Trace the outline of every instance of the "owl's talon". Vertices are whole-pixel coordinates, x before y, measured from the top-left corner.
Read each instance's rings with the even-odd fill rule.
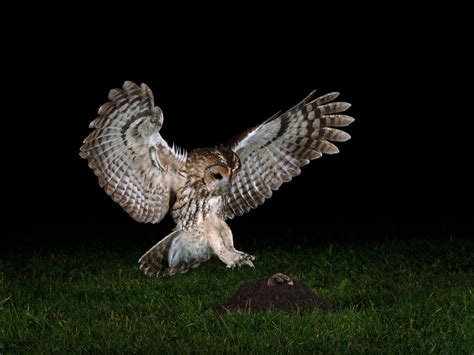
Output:
[[[239,264],[239,267],[244,264],[250,266],[251,268],[255,268],[255,267],[251,260],[248,259],[243,261]]]
[[[239,258],[239,266],[243,265],[247,265],[253,268],[255,268],[255,267],[252,262],[255,258],[254,256],[249,254],[243,253],[242,252]]]

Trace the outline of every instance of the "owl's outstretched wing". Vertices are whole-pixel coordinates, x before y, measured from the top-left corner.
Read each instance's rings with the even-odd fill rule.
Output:
[[[309,96],[283,114],[273,116],[261,124],[246,131],[235,139],[227,144],[239,157],[242,164],[240,171],[234,178],[229,192],[226,197],[225,216],[229,218],[242,215],[261,204],[272,195],[272,190],[277,190],[283,182],[287,182],[301,173],[300,168],[323,154],[333,154],[338,153],[338,148],[329,141],[342,142],[351,138],[348,133],[330,127],[340,127],[347,126],[355,120],[351,117],[341,113],[350,107],[350,103],[340,102],[332,102],[340,93],[333,92],[314,99],[314,91]]]
[[[80,149],[80,156],[88,161],[90,167],[98,177],[99,185],[137,221],[156,223],[162,220],[167,213],[177,177],[176,173],[186,160],[186,152],[169,146],[159,133],[163,123],[163,115],[161,109],[154,105],[154,100],[152,92],[145,84],[137,85],[126,80],[122,89],[112,89],[108,97],[110,101],[101,106],[98,112],[100,116],[90,123],[89,127],[95,129],[84,141],[83,145]]]

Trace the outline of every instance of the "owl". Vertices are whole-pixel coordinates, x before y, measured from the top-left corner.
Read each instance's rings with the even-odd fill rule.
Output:
[[[225,220],[242,215],[262,204],[283,184],[301,173],[301,167],[324,154],[338,154],[338,149],[332,142],[343,142],[350,138],[349,134],[335,128],[349,125],[355,119],[342,113],[350,107],[349,103],[333,101],[340,95],[335,91],[316,98],[314,91],[299,103],[283,113],[278,113],[226,143],[212,148],[195,149],[189,152],[174,145],[169,145],[159,133],[163,123],[162,109],[155,105],[152,92],[146,84],[137,85],[127,80],[121,89],[112,89],[108,96],[110,101],[99,107],[99,117],[90,123],[91,132],[80,149],[80,156],[88,161],[89,166],[97,176],[99,184],[135,221],[147,223],[159,223],[169,212],[176,224],[173,231],[162,239],[139,259],[139,266],[146,274],[158,277],[183,273],[216,255],[229,268],[244,265],[253,266],[254,256],[238,250],[234,246],[232,233]]]

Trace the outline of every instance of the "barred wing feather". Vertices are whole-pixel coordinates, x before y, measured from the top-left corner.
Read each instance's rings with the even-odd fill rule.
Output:
[[[278,190],[281,185],[301,173],[301,167],[309,163],[309,161],[320,157],[324,154],[334,154],[339,152],[338,148],[331,142],[344,142],[351,138],[348,133],[331,127],[342,127],[347,126],[355,120],[351,117],[343,114],[350,106],[349,102],[333,102],[340,93],[332,92],[315,99],[313,91],[309,96],[283,114],[273,116],[261,124],[245,132],[227,144],[240,158],[242,165],[238,174],[234,177],[231,188],[226,198],[225,214],[227,218],[231,218],[242,215],[264,203],[265,199],[271,197],[273,191]]]
[[[80,156],[88,161],[90,167],[98,177],[100,186],[137,221],[156,223],[162,220],[168,211],[175,184],[169,184],[175,178],[177,170],[183,165],[186,159],[186,153],[168,145],[159,133],[163,123],[163,115],[161,109],[154,105],[154,100],[152,92],[145,84],[137,85],[126,80],[122,89],[112,89],[109,94],[109,101],[99,108],[99,117],[90,123],[90,127],[95,129],[85,140],[80,150]]]

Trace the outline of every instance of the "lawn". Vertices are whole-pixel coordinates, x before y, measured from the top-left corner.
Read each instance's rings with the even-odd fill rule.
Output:
[[[436,240],[368,242],[324,242],[311,246],[275,244],[268,240],[243,246],[242,249],[257,255],[256,270],[245,267],[227,271],[223,264],[214,259],[187,273],[163,279],[145,277],[137,268],[137,260],[150,245],[126,240],[115,244],[108,242],[91,242],[66,246],[47,246],[40,249],[12,247],[0,251],[0,353],[37,352],[139,352],[143,353],[268,352],[272,351],[337,353],[347,352],[408,353],[474,353],[474,274],[466,267],[474,262],[474,241],[453,239],[444,241]],[[218,314],[212,309],[228,299],[241,283],[255,278],[266,278],[278,270],[307,283],[313,290],[332,302],[334,312],[315,311],[301,314],[275,312]]]

